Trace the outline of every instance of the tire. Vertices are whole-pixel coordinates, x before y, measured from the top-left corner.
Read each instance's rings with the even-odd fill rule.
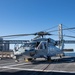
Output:
[[[47,61],[51,61],[51,57],[49,56],[47,56]]]

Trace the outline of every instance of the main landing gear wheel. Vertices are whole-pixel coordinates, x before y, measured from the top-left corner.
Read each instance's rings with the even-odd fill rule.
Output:
[[[59,57],[62,58],[61,54]]]
[[[47,56],[47,61],[50,61],[51,63],[51,57],[49,56]]]
[[[14,56],[13,58],[17,64],[18,61],[19,63],[19,57],[18,56]]]
[[[17,58],[15,61],[16,63],[20,61],[18,60]]]

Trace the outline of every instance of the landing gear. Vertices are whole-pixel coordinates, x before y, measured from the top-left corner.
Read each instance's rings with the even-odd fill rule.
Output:
[[[62,58],[61,54],[60,57],[61,58]]]
[[[17,57],[16,56],[12,56],[14,57],[12,58],[16,60]]]
[[[35,60],[37,58],[24,58],[25,62],[31,62]]]
[[[18,62],[20,61],[17,59],[15,59],[16,64]]]
[[[47,61],[51,61],[51,57],[49,56],[47,56]]]
[[[14,56],[13,59],[14,59],[16,63],[20,61],[19,60],[17,56]]]
[[[65,56],[64,52],[63,54],[60,54],[60,58],[64,57]]]

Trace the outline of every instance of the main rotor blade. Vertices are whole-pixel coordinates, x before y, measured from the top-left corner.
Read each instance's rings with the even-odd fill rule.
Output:
[[[73,28],[65,28],[61,30],[71,30],[75,29],[75,27],[71,27]],[[49,32],[53,32],[58,31],[60,30],[53,30],[51,31],[47,31]]]
[[[62,36],[65,37],[75,38],[75,36],[65,35]],[[55,36],[60,36],[57,34],[52,34]]]
[[[64,35],[62,35],[66,37],[75,38],[75,36]]]
[[[24,36],[35,35],[41,36],[48,35],[53,35],[51,34],[50,33],[41,31],[41,32],[34,33],[30,34],[18,34],[12,35],[0,36],[0,37],[4,38],[5,37],[13,37],[20,36]]]
[[[2,37],[13,37],[20,36],[24,36],[35,35],[33,34],[14,34],[16,35],[12,35],[0,36],[0,37],[4,38]]]
[[[48,35],[53,35],[48,32],[54,32],[59,30],[54,30],[52,31],[44,32],[42,31],[30,34],[18,34],[12,35],[0,36],[0,37],[4,38],[2,37],[14,37],[19,36],[23,36],[36,35],[41,35],[39,36]],[[71,27],[73,28],[66,28],[62,30],[70,30],[75,29],[75,27]],[[73,35],[72,37],[74,38]],[[70,37],[71,37],[71,36],[70,35]]]

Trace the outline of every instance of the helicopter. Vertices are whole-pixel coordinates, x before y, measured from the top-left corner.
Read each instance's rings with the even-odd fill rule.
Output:
[[[37,38],[39,39],[32,40],[21,45],[19,49],[18,47],[18,50],[14,50],[14,56],[16,57],[13,57],[17,60],[15,61],[20,61],[18,60],[19,56],[25,55],[25,59],[26,58],[29,60],[31,60],[31,57],[33,59],[40,58],[44,58],[48,60],[48,61],[52,59],[51,58],[52,56],[56,56],[56,55],[60,54],[60,58],[62,53],[63,55],[63,46],[60,48],[62,49],[60,49],[55,46],[56,44],[56,43],[53,39],[49,38]],[[64,45],[64,44],[63,43],[63,45]]]
[[[46,38],[43,36],[49,35],[53,35],[47,32],[45,32],[43,31],[31,34],[23,34],[13,35],[3,36],[1,37],[5,37],[20,36],[24,36],[33,35],[37,35],[35,38],[29,41],[23,43],[18,49],[14,48],[13,50],[14,54],[14,57],[13,57],[17,63],[18,61],[19,63],[19,57],[25,55],[24,60],[28,60],[27,61],[31,60],[35,60],[37,58],[44,58],[49,61],[51,60],[51,57],[56,56],[60,56],[60,57],[64,56],[64,50],[63,52],[64,46],[63,34],[63,30],[67,30],[66,29],[62,29],[62,24],[60,24],[59,27],[59,34],[60,40],[59,38],[59,43],[54,40],[51,38]],[[60,47],[57,47],[58,46]]]

